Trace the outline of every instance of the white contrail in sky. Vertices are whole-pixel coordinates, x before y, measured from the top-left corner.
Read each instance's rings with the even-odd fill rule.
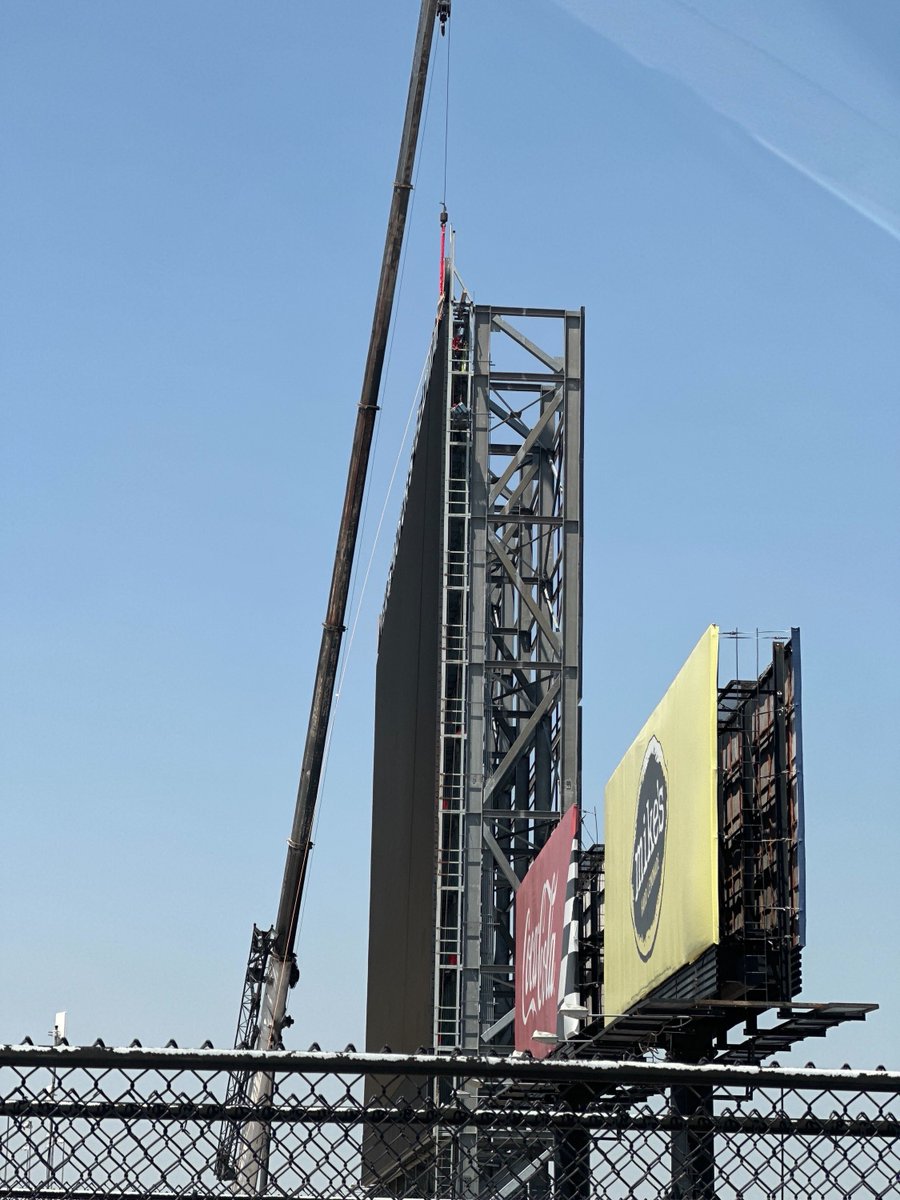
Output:
[[[758,143],[789,165],[842,201],[896,239],[900,240],[900,221],[896,212],[881,212],[873,202],[863,203],[844,185],[829,180],[815,173],[810,166],[791,157],[782,149],[768,142],[758,135],[753,135]]]
[[[755,141],[900,241],[900,139],[865,113],[754,40],[718,23],[681,0],[556,0],[560,5],[647,67],[663,72],[686,86],[713,109],[740,125]],[[714,8],[717,17],[723,17],[728,10],[723,4]]]

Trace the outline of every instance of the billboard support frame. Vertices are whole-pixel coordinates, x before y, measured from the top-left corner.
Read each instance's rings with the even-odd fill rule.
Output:
[[[517,887],[563,813],[580,802],[583,527],[583,311],[475,305],[473,336],[472,514],[468,740],[467,928],[462,1019],[464,1049],[482,1051],[511,1042],[514,1005],[512,909]]]

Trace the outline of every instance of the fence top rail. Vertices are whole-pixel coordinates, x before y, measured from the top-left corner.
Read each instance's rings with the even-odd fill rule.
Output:
[[[900,1093],[900,1072],[877,1069],[865,1070],[705,1064],[653,1063],[629,1061],[532,1059],[524,1056],[492,1057],[452,1055],[305,1051],[264,1051],[166,1047],[47,1046],[25,1045],[0,1045],[0,1067],[64,1069],[85,1068],[115,1070],[267,1071],[278,1074],[308,1074],[467,1077],[553,1084],[568,1081],[663,1087],[671,1084],[776,1088],[813,1091],[817,1089]]]

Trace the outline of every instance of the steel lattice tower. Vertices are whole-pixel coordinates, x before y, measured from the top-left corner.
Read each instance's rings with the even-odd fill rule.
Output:
[[[414,1051],[419,1045],[494,1052],[512,1044],[514,1005],[514,897],[517,886],[563,812],[581,799],[581,743],[583,311],[476,305],[450,270],[448,286],[436,324],[413,456],[382,621],[376,694],[376,734],[367,1044]]]

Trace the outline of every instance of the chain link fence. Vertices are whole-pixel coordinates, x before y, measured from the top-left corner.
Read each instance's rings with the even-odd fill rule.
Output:
[[[356,1200],[373,1197],[539,1198],[625,1200],[753,1200],[900,1197],[900,1073],[616,1062],[567,1062],[357,1054],[279,1053],[20,1046],[0,1048],[0,1195],[14,1197],[218,1197],[246,1194]],[[243,1079],[242,1104],[227,1103],[234,1076]]]

